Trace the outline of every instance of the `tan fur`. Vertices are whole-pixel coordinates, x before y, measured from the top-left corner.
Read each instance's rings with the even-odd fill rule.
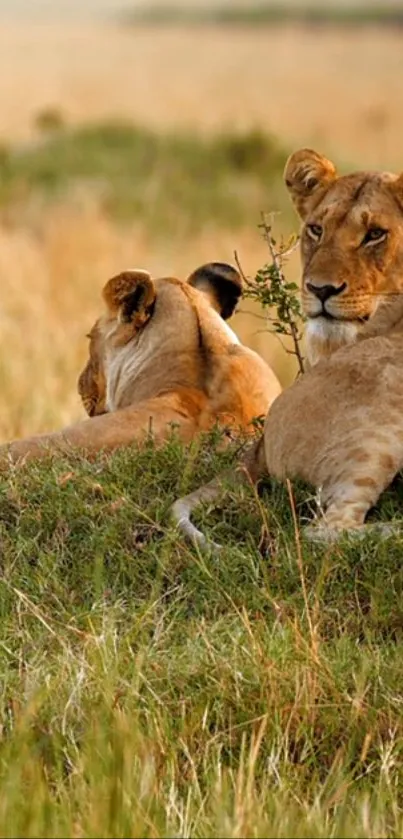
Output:
[[[310,369],[276,399],[267,416],[263,439],[249,454],[241,466],[255,482],[264,472],[280,479],[302,479],[317,488],[325,518],[308,532],[311,537],[333,539],[344,529],[362,530],[367,512],[403,465],[403,177],[384,173],[359,173],[338,178],[334,165],[313,151],[302,150],[292,155],[285,168],[285,181],[303,221],[301,241],[303,307],[307,318],[306,336]],[[218,493],[218,482],[178,501],[173,515],[191,538],[203,543],[204,537],[190,524],[189,513],[203,499],[213,500]],[[326,299],[320,300],[326,285],[330,294]]]
[[[218,423],[234,431],[251,431],[253,418],[264,415],[281,388],[273,372],[257,354],[242,346],[224,319],[231,315],[241,294],[241,279],[234,267],[220,263],[211,263],[196,270],[186,282],[173,278],[152,279],[146,271],[126,271],[108,281],[103,291],[106,311],[89,333],[89,360],[79,379],[78,388],[89,419],[57,432],[10,443],[0,447],[0,463],[5,464],[78,448],[91,455],[103,450],[109,451],[142,439],[151,433],[158,444],[166,439],[175,424],[182,440],[189,441],[199,432],[207,430]]]

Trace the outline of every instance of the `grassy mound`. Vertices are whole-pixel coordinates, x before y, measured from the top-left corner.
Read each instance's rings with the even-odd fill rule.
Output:
[[[250,488],[227,493],[221,510],[201,512],[198,521],[225,547],[219,555],[199,555],[170,528],[168,509],[173,500],[236,460],[237,450],[220,451],[220,437],[214,434],[185,450],[173,437],[162,450],[135,448],[89,464],[77,457],[26,467],[0,479],[0,532],[2,563],[0,586],[0,652],[3,691],[0,702],[0,831],[3,836],[330,836],[400,836],[403,829],[401,674],[403,613],[402,537],[382,541],[371,536],[358,545],[347,541],[331,548],[313,547],[296,538],[288,493],[283,486],[267,485],[259,497]],[[401,488],[396,485],[373,515],[381,519],[398,515]],[[294,487],[295,503],[301,524],[314,504],[307,489]]]
[[[38,114],[38,123],[43,133],[42,140],[20,148],[3,147],[0,157],[0,208],[8,211],[16,205],[22,208],[31,197],[51,200],[63,198],[70,190],[79,188],[97,196],[104,211],[121,220],[138,218],[157,233],[176,230],[181,220],[183,229],[197,229],[200,224],[214,220],[214,225],[241,225],[270,205],[280,184],[286,153],[276,140],[257,131],[241,134],[224,134],[206,139],[199,135],[163,134],[129,124],[111,122],[68,129],[59,123],[58,114]],[[286,202],[279,196],[278,205]]]
[[[399,27],[403,25],[403,10],[398,2],[343,3],[331,2],[297,3],[287,2],[275,3],[263,2],[256,2],[229,4],[194,5],[176,4],[151,4],[143,8],[121,14],[121,19],[132,24],[142,24],[175,25],[175,24],[249,26],[270,26],[291,23],[309,26],[327,26],[359,27],[366,26]]]

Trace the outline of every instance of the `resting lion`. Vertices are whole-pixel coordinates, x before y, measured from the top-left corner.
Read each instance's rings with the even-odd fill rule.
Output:
[[[280,384],[270,368],[256,353],[240,344],[235,334],[225,322],[232,314],[241,293],[241,277],[233,267],[224,263],[210,263],[199,268],[185,282],[170,277],[152,280],[149,273],[140,270],[126,271],[109,280],[102,292],[107,311],[95,324],[90,333],[89,360],[79,379],[78,388],[89,419],[67,427],[61,431],[15,441],[0,447],[0,465],[78,448],[90,455],[102,450],[109,451],[142,439],[151,433],[157,444],[167,438],[174,423],[182,440],[188,442],[199,432],[221,424],[232,430],[252,431],[254,418],[266,414],[268,407],[281,390]]]
[[[293,202],[303,222],[301,241],[303,309],[307,318],[306,341],[310,369],[276,399],[268,413],[262,438],[246,455],[237,472],[238,480],[250,479],[254,482],[266,474],[281,480],[300,478],[318,490],[324,516],[306,530],[311,539],[334,540],[344,531],[362,532],[367,513],[403,465],[403,174],[358,172],[339,178],[332,163],[314,151],[303,149],[293,154],[286,164],[284,178]],[[217,480],[175,503],[173,511],[174,519],[190,538],[203,545],[205,538],[190,522],[190,513],[200,502],[216,500],[221,484]]]

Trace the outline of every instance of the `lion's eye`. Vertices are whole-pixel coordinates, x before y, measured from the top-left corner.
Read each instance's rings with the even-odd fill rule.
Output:
[[[387,230],[380,227],[373,227],[369,228],[364,237],[362,243],[364,245],[371,244],[375,244],[379,243],[385,239],[387,235]]]
[[[321,225],[315,224],[307,224],[306,227],[306,231],[309,237],[316,242],[320,239],[322,235],[323,229]]]

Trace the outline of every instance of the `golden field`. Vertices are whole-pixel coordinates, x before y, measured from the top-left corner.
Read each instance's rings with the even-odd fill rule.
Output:
[[[275,135],[287,149],[312,144],[344,166],[400,168],[403,104],[400,90],[403,67],[403,36],[386,30],[309,30],[296,27],[228,29],[211,27],[128,28],[102,23],[27,24],[23,21],[4,24],[0,29],[1,72],[0,77],[0,138],[3,143],[25,144],[35,140],[35,118],[44,108],[57,108],[69,125],[121,117],[154,130],[214,134],[222,130],[240,131],[257,128]],[[215,225],[213,217],[190,237],[184,234],[182,224],[167,238],[155,237],[152,225],[137,220],[123,226],[106,214],[95,195],[83,192],[79,196],[68,196],[51,205],[32,202],[27,213],[4,220],[0,229],[0,362],[3,408],[0,414],[0,435],[2,440],[55,427],[83,416],[74,386],[87,352],[85,335],[100,310],[100,288],[111,274],[129,265],[144,266],[153,272],[185,275],[201,262],[216,259],[232,261],[235,248],[247,273],[252,274],[268,257],[257,228],[259,218],[254,215],[241,227]],[[262,321],[240,312],[233,321],[240,336],[276,366],[285,381],[291,376],[282,348],[262,331]],[[289,214],[278,225],[289,231],[297,228],[297,219]],[[290,275],[297,276],[297,257],[289,267]]]
[[[155,128],[196,129],[204,132],[260,126],[294,145],[313,143],[345,160],[372,166],[398,166],[401,158],[401,137],[403,130],[403,102],[400,91],[403,68],[403,34],[374,28],[363,30],[308,30],[293,26],[268,28],[176,27],[133,28],[99,24],[28,25],[14,23],[0,27],[0,49],[3,70],[0,80],[0,137],[28,137],[32,132],[32,118],[43,106],[58,105],[70,120],[78,121],[121,116]]]

